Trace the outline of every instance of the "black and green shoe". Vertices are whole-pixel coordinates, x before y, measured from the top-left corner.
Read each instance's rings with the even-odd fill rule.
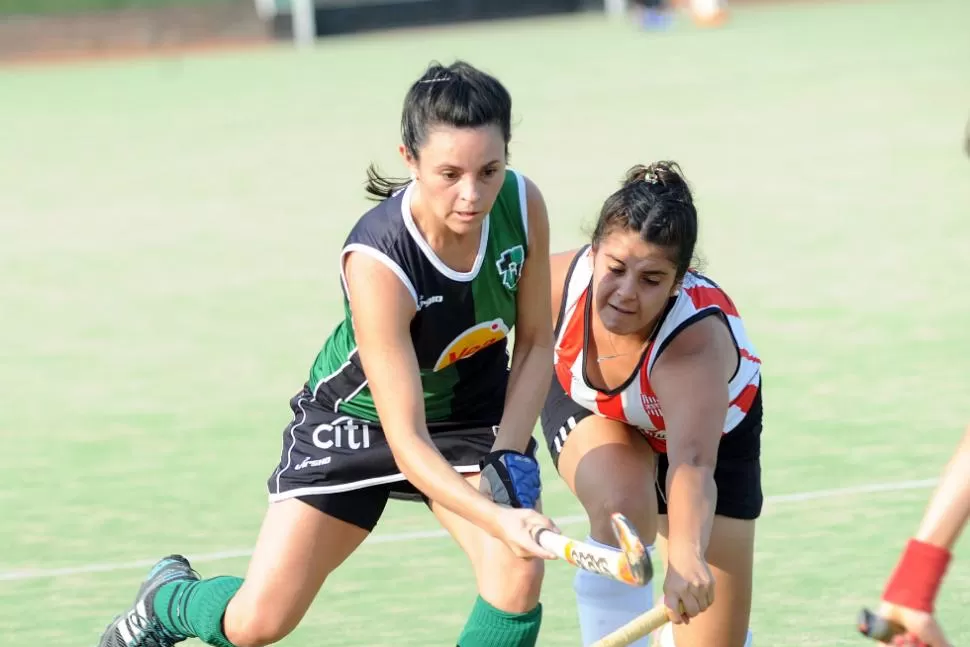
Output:
[[[186,558],[180,555],[170,555],[156,563],[141,586],[132,607],[113,621],[102,635],[98,647],[171,647],[187,638],[171,632],[162,626],[153,609],[154,598],[159,588],[165,584],[178,581],[197,581],[201,578],[192,568]]]

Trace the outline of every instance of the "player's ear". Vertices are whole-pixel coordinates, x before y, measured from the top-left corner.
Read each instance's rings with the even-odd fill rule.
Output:
[[[412,179],[416,179],[417,175],[417,159],[413,156],[411,154],[407,147],[403,143],[399,145],[399,153],[409,170],[410,175]]]

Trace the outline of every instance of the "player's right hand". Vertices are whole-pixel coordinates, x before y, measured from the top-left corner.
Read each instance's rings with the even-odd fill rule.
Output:
[[[938,624],[932,615],[925,612],[911,609],[883,601],[878,614],[887,620],[895,622],[906,628],[907,633],[897,636],[891,643],[878,643],[882,645],[890,645],[894,647],[951,647]]]
[[[556,555],[542,548],[533,537],[533,533],[540,528],[545,528],[558,533],[559,530],[551,519],[530,508],[512,508],[503,506],[498,508],[497,516],[495,521],[496,535],[518,558],[530,558],[557,559]]]
[[[664,598],[670,620],[675,624],[688,624],[691,618],[706,610],[714,601],[715,580],[705,559],[691,550],[679,551],[671,547],[668,557],[668,565],[663,586]]]

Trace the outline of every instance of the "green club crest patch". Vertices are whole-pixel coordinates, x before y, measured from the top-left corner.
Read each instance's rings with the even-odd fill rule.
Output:
[[[503,286],[510,290],[515,290],[520,278],[525,257],[524,249],[522,245],[517,245],[503,251],[496,263],[497,268],[502,281]]]

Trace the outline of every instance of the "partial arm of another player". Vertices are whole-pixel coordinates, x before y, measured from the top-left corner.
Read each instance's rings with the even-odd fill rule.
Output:
[[[903,553],[884,590],[880,615],[898,623],[930,647],[942,647],[949,645],[932,615],[936,596],[952,556],[951,550],[970,518],[970,425],[961,442],[945,469],[941,479],[929,502],[915,537],[909,540]]]
[[[955,453],[945,468],[941,480],[929,502],[925,513],[916,535],[916,539],[950,551],[970,518],[970,427],[969,425]]]
[[[350,253],[345,261],[345,271],[360,359],[389,445],[399,469],[410,482],[428,497],[504,541],[520,556],[532,555],[547,558],[555,558],[532,541],[530,530],[535,526],[553,527],[550,521],[531,510],[502,509],[467,483],[444,458],[435,446],[427,428],[419,368],[410,335],[410,322],[416,310],[414,299],[395,274],[380,262],[364,254]]]
[[[683,616],[671,618],[676,622],[686,621],[712,605],[714,597],[714,582],[705,558],[713,522],[717,493],[713,475],[725,418],[729,404],[728,383],[737,363],[737,353],[725,324],[717,316],[709,316],[693,324],[677,335],[655,364],[651,377],[666,423],[669,466],[667,478],[668,538],[668,568],[664,588],[666,604],[672,611],[682,607]]]

